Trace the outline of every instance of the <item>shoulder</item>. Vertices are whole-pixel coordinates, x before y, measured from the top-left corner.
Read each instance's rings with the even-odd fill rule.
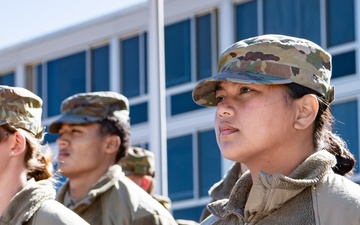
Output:
[[[85,221],[75,213],[60,203],[54,200],[46,200],[42,205],[37,211],[34,215],[32,219],[34,222],[34,224],[42,224],[63,225],[87,225],[89,224]]]
[[[325,195],[330,195],[334,197],[335,198],[344,198],[348,200],[352,199],[359,204],[360,204],[360,186],[346,177],[338,175],[339,174],[330,173],[326,175],[325,176],[323,180],[323,181],[319,183],[316,187],[317,188],[319,192],[323,193]]]
[[[360,219],[359,209],[360,207],[360,186],[347,178],[333,173],[329,173],[324,177],[323,181],[317,184],[314,188],[313,197],[315,201],[314,208],[317,213],[322,224],[336,224],[336,221],[343,224],[352,224],[351,219],[358,222]]]
[[[125,176],[119,178],[112,188],[109,189],[104,195],[103,201],[106,205],[108,213],[115,212],[122,215],[122,216],[131,217],[130,220],[135,221],[148,221],[145,223],[138,223],[141,224],[176,224],[172,216],[169,211],[158,202],[150,195]],[[167,222],[153,223],[150,221],[171,221]]]

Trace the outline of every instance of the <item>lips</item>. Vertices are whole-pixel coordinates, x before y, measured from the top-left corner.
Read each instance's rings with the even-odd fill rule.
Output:
[[[233,127],[226,123],[221,123],[219,127],[219,131],[220,137],[221,137],[232,134],[239,131],[239,130]]]
[[[64,159],[70,155],[67,150],[60,150],[58,156],[58,160],[60,160]]]

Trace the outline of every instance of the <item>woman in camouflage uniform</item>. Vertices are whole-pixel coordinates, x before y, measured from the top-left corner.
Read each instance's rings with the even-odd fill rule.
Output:
[[[0,184],[0,225],[18,225],[22,224],[31,225],[59,225],[72,224],[77,225],[88,224],[77,215],[55,200],[55,191],[49,179],[52,175],[52,166],[50,155],[45,153],[48,149],[40,144],[42,140],[44,130],[41,126],[41,110],[42,101],[39,97],[27,90],[22,88],[4,86],[0,86]]]
[[[221,54],[219,61],[219,74],[213,76],[200,82],[193,91],[193,100],[200,105],[217,107],[215,118],[215,129],[217,141],[223,156],[228,159],[245,164],[249,170],[240,177],[233,188],[228,199],[219,200],[209,204],[208,209],[212,214],[202,224],[325,224],[360,224],[360,187],[344,176],[352,172],[355,161],[342,139],[331,131],[331,114],[328,106],[334,99],[334,86],[330,85],[331,69],[331,55],[314,43],[304,39],[280,35],[264,35],[243,40],[232,45]]]

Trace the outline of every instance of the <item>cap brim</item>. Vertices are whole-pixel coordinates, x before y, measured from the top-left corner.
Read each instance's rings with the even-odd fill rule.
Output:
[[[49,129],[48,129],[50,133],[57,134],[59,131],[63,123],[74,124],[87,124],[97,122],[102,120],[102,118],[86,115],[76,115],[73,114],[69,115],[62,115],[56,120],[52,123],[50,124]]]
[[[218,82],[232,82],[236,83],[259,84],[285,84],[293,82],[290,78],[285,78],[269,75],[259,74],[246,72],[242,71],[228,70],[220,73],[211,77],[205,79],[201,81],[197,84],[193,90],[192,95],[194,102],[199,105],[204,106],[217,106],[217,102],[216,100],[215,93],[217,86]]]
[[[0,126],[7,124],[8,124],[8,121],[4,119],[0,119]]]

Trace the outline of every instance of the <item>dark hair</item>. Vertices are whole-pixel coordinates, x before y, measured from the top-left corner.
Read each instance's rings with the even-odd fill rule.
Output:
[[[313,138],[314,144],[317,149],[324,149],[326,150],[335,156],[337,161],[336,165],[332,168],[335,173],[342,175],[348,174],[352,174],[355,163],[356,162],[354,157],[347,147],[346,142],[340,137],[336,134],[332,132],[332,125],[334,121],[334,118],[330,111],[329,104],[327,100],[323,97],[313,90],[295,83],[285,84],[288,89],[290,93],[290,97],[297,99],[302,97],[307,94],[312,94],[316,95],[319,103],[319,110],[316,117],[315,122],[314,133]]]
[[[40,139],[36,138],[33,134],[27,131],[20,128],[16,128],[6,124],[0,127],[0,142],[5,141],[8,137],[16,132],[20,132],[25,135],[26,141],[26,145],[24,161],[26,167],[28,171],[26,176],[29,178],[33,178],[37,181],[50,178],[53,172],[53,166],[51,162],[51,158],[52,156],[49,149],[48,145],[42,145],[42,136]]]
[[[126,153],[130,145],[130,123],[128,122],[116,122],[116,123],[110,120],[106,119],[99,122],[100,126],[100,134],[103,135],[116,135],[120,137],[121,143],[119,147],[118,151],[116,155],[115,162],[113,163],[117,163]]]

